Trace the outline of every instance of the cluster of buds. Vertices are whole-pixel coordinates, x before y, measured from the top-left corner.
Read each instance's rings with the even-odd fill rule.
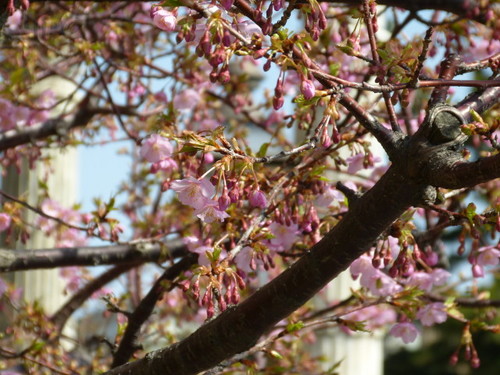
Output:
[[[401,249],[396,259],[393,264],[389,270],[389,275],[394,278],[398,276],[408,276],[412,274],[415,270],[415,264],[421,257],[421,253],[419,249],[417,244],[413,244],[413,251],[411,253],[407,242],[405,240],[401,247]]]
[[[458,362],[459,355],[462,345],[464,348],[464,355],[466,360],[470,362],[471,366],[474,368],[478,368],[480,365],[480,360],[477,351],[473,342],[472,337],[470,330],[470,324],[469,322],[465,325],[462,336],[461,344],[452,355],[450,359],[450,364],[455,366]]]
[[[206,267],[200,267],[201,273],[196,275],[190,280],[186,280],[179,285],[185,292],[189,291],[200,306],[205,306],[207,309],[207,318],[211,318],[215,314],[216,308],[216,302],[219,311],[221,312],[227,309],[227,306],[237,304],[240,300],[240,295],[239,290],[243,290],[247,285],[240,275],[230,267],[220,265],[214,269],[209,269]],[[203,293],[200,284],[203,275],[209,279]]]
[[[322,8],[318,2],[314,0],[310,0],[310,7],[309,12],[307,15],[305,24],[305,28],[310,34],[313,40],[318,40],[319,36],[322,31],[326,29],[327,25],[327,20]]]

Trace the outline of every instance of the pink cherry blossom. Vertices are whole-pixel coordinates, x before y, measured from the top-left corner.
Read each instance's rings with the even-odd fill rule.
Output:
[[[238,27],[241,33],[245,35],[246,36],[251,36],[255,33],[259,34],[261,31],[260,27],[255,23],[250,20],[246,19],[238,23]]]
[[[359,153],[357,154],[347,158],[346,161],[348,163],[348,167],[347,172],[351,174],[353,174],[362,169],[363,169],[364,166],[363,166],[365,155],[364,153]]]
[[[255,190],[250,193],[249,200],[250,204],[254,207],[263,208],[265,208],[267,204],[267,199],[265,195],[262,191],[258,190]]]
[[[140,151],[140,155],[149,162],[154,163],[159,162],[168,158],[172,155],[173,149],[172,145],[168,139],[158,134],[152,134],[143,142]]]
[[[444,270],[444,269],[433,269],[430,273],[418,271],[413,273],[407,280],[407,285],[419,287],[421,289],[425,291],[429,291],[435,286],[443,285],[447,280],[450,276],[450,273]]]
[[[213,252],[213,247],[207,246],[200,246],[191,251],[199,255],[198,258],[198,264],[202,266],[208,266],[210,265],[210,261],[207,255],[207,252]]]
[[[192,89],[186,89],[179,93],[175,96],[173,102],[175,109],[180,110],[190,110],[194,108],[198,104],[201,99],[201,95],[200,95],[199,91]]]
[[[360,280],[363,286],[367,287],[373,295],[380,296],[387,296],[395,294],[403,290],[403,287],[396,282],[395,280],[379,270],[375,270],[377,271],[365,278],[363,276]]]
[[[328,187],[322,194],[317,196],[314,202],[315,206],[319,209],[323,209],[327,208],[331,206],[335,207],[339,207],[344,201],[344,195],[338,190],[332,187]],[[351,189],[353,184],[356,191],[356,188],[353,183],[350,187]]]
[[[408,278],[407,285],[412,286],[418,287],[420,289],[426,291],[430,291],[432,288],[433,284],[431,275],[425,272],[415,272]]]
[[[203,208],[207,205],[207,201],[215,194],[215,186],[206,178],[199,180],[189,176],[187,179],[178,180],[172,181],[171,188],[178,193],[178,197],[181,202],[194,208],[199,209]]]
[[[175,160],[169,157],[167,157],[167,158],[152,164],[151,167],[151,173],[156,173],[161,170],[167,172],[169,172],[178,168],[178,166]]]
[[[11,216],[5,213],[0,213],[0,232],[4,231],[10,227],[11,223]]]
[[[8,17],[6,24],[10,29],[14,30],[18,29],[21,24],[22,18],[22,14],[21,10],[17,9],[12,15]]]
[[[238,253],[235,257],[234,259],[235,265],[236,263],[237,268],[247,273],[252,271],[251,262],[252,262],[253,254],[253,249],[248,246],[244,246]]]
[[[175,30],[176,25],[177,21],[175,14],[167,10],[160,7],[153,7],[151,13],[154,25],[159,28],[166,31],[171,31]]]
[[[373,306],[369,306],[345,315],[343,318],[360,322],[365,322],[365,326],[368,330],[372,330],[383,326],[390,323],[394,323],[396,321],[397,315],[393,309],[375,305]]]
[[[447,281],[451,275],[448,271],[445,270],[440,268],[436,268],[430,273],[433,285],[436,286],[444,285]]]
[[[490,266],[495,266],[499,264],[500,260],[500,250],[499,250],[493,246],[486,246],[488,247],[483,247],[478,250],[477,260],[477,264],[481,266],[492,265]]]
[[[416,327],[411,323],[407,322],[398,323],[393,326],[389,332],[390,335],[401,338],[405,344],[411,343],[415,340],[418,335],[418,331]]]
[[[219,209],[218,203],[214,201],[209,199],[205,199],[204,205],[201,207],[196,209],[195,213],[197,217],[201,219],[204,223],[211,223],[217,220],[223,222],[225,218],[230,217],[226,212]]]
[[[444,304],[440,302],[435,302],[437,303],[432,303],[424,306],[418,310],[416,317],[421,321],[424,326],[429,326],[433,325],[437,323],[443,323],[447,318],[447,314],[445,310],[446,308]]]
[[[269,246],[272,250],[280,252],[289,250],[297,239],[298,229],[298,225],[294,223],[289,226],[275,222],[273,222],[269,227],[270,232],[275,236],[270,242]]]

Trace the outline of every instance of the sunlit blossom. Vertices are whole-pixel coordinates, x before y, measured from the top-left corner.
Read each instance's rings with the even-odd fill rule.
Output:
[[[204,208],[207,204],[207,199],[210,199],[215,193],[215,187],[208,179],[204,178],[200,180],[192,177],[173,181],[171,185],[172,189],[177,192],[179,200],[184,204],[188,205],[196,209]]]

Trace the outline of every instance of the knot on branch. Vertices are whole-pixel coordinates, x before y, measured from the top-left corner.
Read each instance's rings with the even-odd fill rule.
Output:
[[[430,109],[425,119],[414,136],[410,137],[407,141],[405,157],[401,164],[402,168],[401,172],[405,174],[417,184],[422,186],[422,195],[419,199],[418,205],[425,205],[432,204],[436,198],[435,188],[431,186],[432,176],[447,169],[455,163],[464,161],[462,154],[463,146],[468,137],[461,130],[461,126],[465,124],[465,120],[460,111],[454,107],[444,104],[438,104]]]
[[[465,121],[460,111],[454,107],[443,104],[439,104],[431,109],[426,120],[422,126],[428,127],[428,133],[427,138],[432,145],[442,145],[451,142],[455,145],[462,145],[466,141],[467,137],[461,130],[461,126],[465,124]]]

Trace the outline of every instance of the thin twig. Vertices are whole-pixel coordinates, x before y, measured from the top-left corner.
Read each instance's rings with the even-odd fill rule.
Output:
[[[120,112],[118,108],[115,104],[108,86],[101,69],[95,58],[94,58],[93,62],[99,75],[100,80],[105,90],[110,104],[115,114],[122,129],[127,135],[128,137],[136,142],[138,141],[138,137],[132,134],[127,128],[124,123]]]

